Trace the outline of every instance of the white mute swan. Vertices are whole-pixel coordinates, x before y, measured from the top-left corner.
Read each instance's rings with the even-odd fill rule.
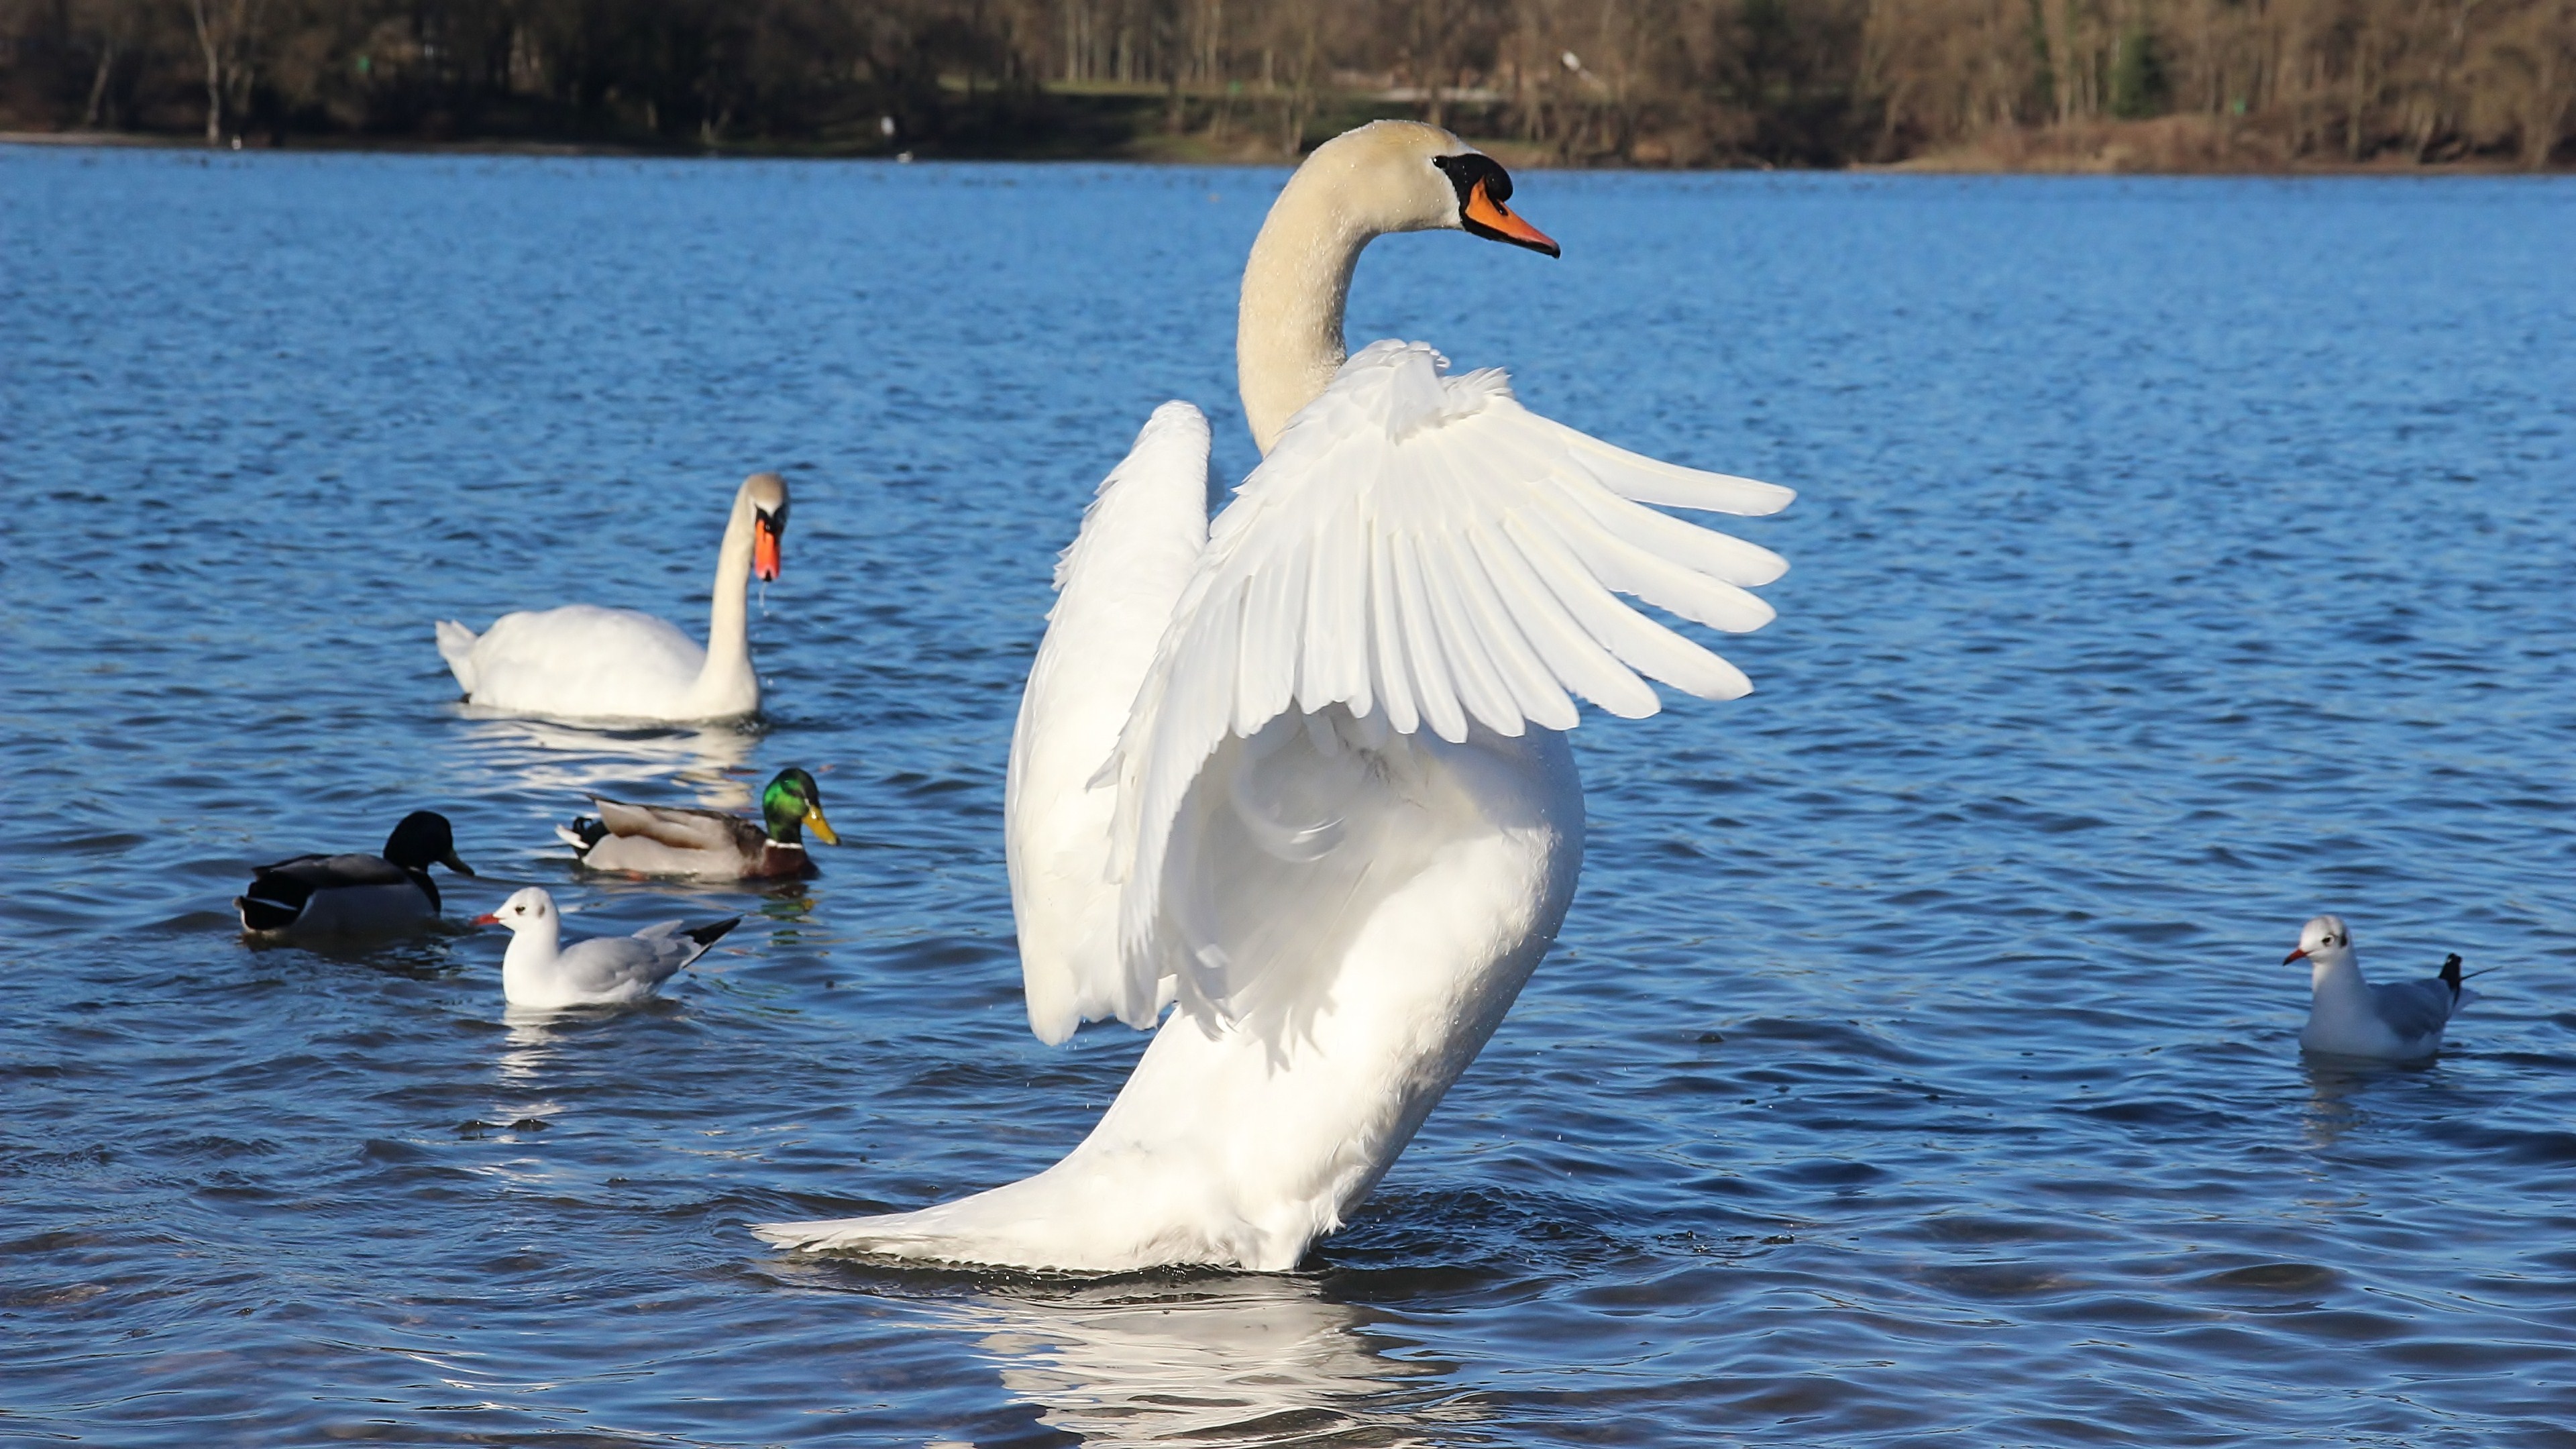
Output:
[[[584,605],[506,614],[479,636],[460,623],[444,619],[436,625],[438,647],[470,703],[490,709],[558,718],[696,721],[748,716],[759,707],[759,685],[748,653],[746,592],[750,578],[777,579],[789,505],[786,483],[775,473],[758,473],[744,481],[737,493],[720,547],[705,647],[664,620],[641,612]]]
[[[1579,694],[1626,718],[1660,707],[1644,674],[1710,699],[1749,691],[1736,668],[1613,598],[1614,589],[1722,630],[1757,629],[1773,612],[1741,587],[1773,581],[1786,566],[1769,551],[1680,522],[1645,503],[1760,515],[1785,506],[1789,490],[1639,458],[1524,410],[1499,371],[1452,377],[1429,347],[1382,341],[1344,359],[1343,305],[1358,252],[1383,232],[1450,228],[1555,254],[1556,245],[1505,208],[1511,184],[1500,166],[1436,127],[1380,121],[1322,145],[1288,181],[1252,248],[1239,309],[1238,383],[1263,461],[1210,528],[1203,513],[1209,432],[1195,408],[1166,403],[1104,485],[1058,570],[1059,597],[1025,692],[1009,768],[1006,839],[1031,1024],[1050,1043],[1106,1015],[1146,1028],[1178,1001],[1096,1130],[1059,1164],[1029,1179],[918,1212],[755,1228],[780,1246],[1095,1273],[1191,1263],[1286,1271],[1365,1197],[1497,1025],[1554,936],[1574,889],[1584,839],[1582,791],[1566,741]]]
[[[2305,959],[2312,971],[2312,1008],[2300,1039],[2304,1052],[2408,1062],[2431,1057],[2439,1051],[2448,1022],[2459,1010],[2479,997],[2465,988],[2459,955],[2451,954],[2438,975],[2401,983],[2372,985],[2363,979],[2348,927],[2340,916],[2320,915],[2304,924],[2299,946],[2284,959],[2285,966]]]

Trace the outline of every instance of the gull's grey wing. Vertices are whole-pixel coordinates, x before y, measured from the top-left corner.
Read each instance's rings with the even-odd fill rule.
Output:
[[[607,998],[625,992],[646,993],[683,967],[695,953],[674,950],[668,940],[633,937],[597,937],[576,942],[563,950],[558,960],[568,982],[584,996]]]
[[[2452,987],[2436,977],[2373,987],[2374,1008],[2382,1021],[2402,1038],[2419,1038],[2443,1029],[2456,1007],[2459,997]]]
[[[560,960],[571,981],[585,994],[607,996],[628,992],[639,995],[650,991],[704,954],[719,939],[740,922],[736,917],[691,928],[677,920],[654,924],[630,937],[602,937],[580,941],[563,951]]]

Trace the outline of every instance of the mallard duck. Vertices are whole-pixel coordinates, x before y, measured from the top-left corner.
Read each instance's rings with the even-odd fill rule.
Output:
[[[406,816],[390,834],[381,854],[305,855],[255,868],[252,886],[234,901],[245,932],[257,938],[279,940],[400,934],[416,930],[438,918],[441,897],[426,867],[434,863],[467,877],[476,874],[456,853],[449,820],[426,809]]]
[[[825,843],[837,845],[837,836],[822,812],[819,786],[812,775],[799,767],[781,771],[762,792],[763,824],[715,810],[635,804],[592,796],[600,814],[557,827],[558,836],[574,848],[579,863],[589,869],[705,879],[765,879],[805,875],[813,870],[801,832],[808,827]]]
[[[518,891],[496,911],[473,918],[476,925],[503,924],[515,933],[503,960],[503,988],[509,1005],[544,1010],[628,1004],[653,996],[661,983],[696,960],[741,921],[739,916],[692,927],[677,920],[651,925],[629,937],[598,937],[561,945],[559,912],[547,891],[532,886]]]

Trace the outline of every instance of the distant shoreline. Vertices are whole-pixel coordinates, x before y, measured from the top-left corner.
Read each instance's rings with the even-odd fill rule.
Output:
[[[2537,170],[2490,160],[2423,162],[2384,159],[2358,162],[2258,161],[2252,158],[2206,157],[2185,164],[2136,150],[2115,139],[2074,146],[2047,143],[2003,147],[1987,142],[1947,148],[1892,162],[1858,162],[1839,167],[1709,166],[1666,167],[1568,164],[1510,140],[1471,138],[1515,169],[1684,174],[1778,171],[1798,174],[2092,176],[2376,177],[2381,178],[2568,176],[2576,170],[2560,165]],[[290,135],[287,139],[225,148],[229,153],[478,155],[575,158],[865,161],[892,163],[914,161],[913,154],[795,144],[698,146],[489,137],[451,139]],[[1179,147],[1068,153],[1060,151],[941,150],[919,157],[922,161],[1286,168],[1286,156],[1193,154]],[[56,148],[143,149],[205,153],[215,151],[196,136],[165,132],[0,130],[0,145]]]

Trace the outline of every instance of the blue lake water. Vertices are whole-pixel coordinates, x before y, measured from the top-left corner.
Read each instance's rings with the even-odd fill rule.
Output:
[[[1253,460],[1231,392],[1232,288],[1278,172],[0,151],[0,1439],[13,1444],[1759,1444],[2568,1446],[2576,1412],[2576,200],[2569,180],[2116,180],[1526,174],[1515,201],[1566,247],[1562,262],[1442,235],[1388,239],[1362,263],[1351,328],[1510,368],[1532,407],[1641,452],[1798,486],[1791,512],[1731,528],[1792,558],[1772,628],[1725,646],[1761,692],[1575,732],[1592,808],[1588,867],[1563,937],[1509,1020],[1354,1223],[1288,1277],[1180,1273],[1093,1283],[782,1260],[744,1225],[924,1204],[1053,1162],[1115,1092],[1144,1038],[1114,1025],[1048,1050],[1024,1027],[999,833],[1006,742],[1057,549],[1153,404],[1180,395],[1210,409],[1227,477]],[[742,911],[748,922],[652,1009],[541,1026],[503,1020],[495,931],[340,955],[242,945],[227,904],[253,864],[311,848],[369,848],[412,807],[445,810],[480,878],[449,887],[453,918],[543,883],[592,931]],[[768,466],[796,489],[784,574],[754,616],[767,717],[756,732],[589,731],[465,717],[428,625],[573,600],[651,608],[701,628],[716,533],[736,482]],[[576,880],[549,829],[592,793],[735,804],[782,765],[814,769],[846,841],[810,885],[760,892]],[[2430,1068],[2343,1069],[2299,1058],[2306,976],[2280,959],[2315,911],[2340,910],[2380,979],[2427,974],[2448,950],[2495,971]]]

